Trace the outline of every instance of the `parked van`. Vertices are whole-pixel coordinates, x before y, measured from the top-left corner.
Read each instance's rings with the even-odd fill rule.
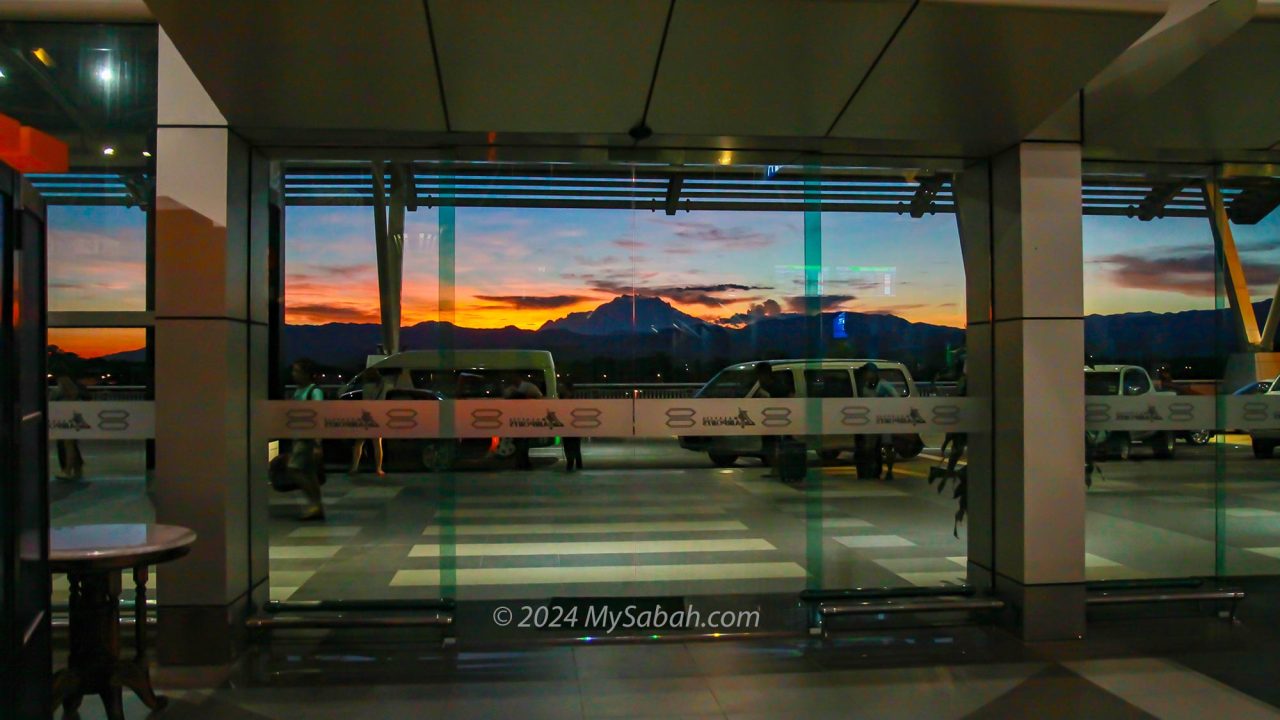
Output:
[[[774,381],[783,395],[792,397],[841,398],[857,397],[855,371],[868,363],[874,363],[879,371],[881,380],[893,387],[900,397],[915,397],[917,389],[909,370],[903,363],[877,359],[792,359],[765,361],[772,368]],[[733,466],[740,457],[757,457],[764,463],[769,462],[761,437],[753,435],[729,435],[725,436],[689,436],[679,438],[681,447],[697,452],[706,452],[715,465],[723,467]],[[724,368],[695,394],[695,398],[752,398],[761,395],[755,369],[758,362],[747,362]],[[854,451],[856,436],[847,434],[804,437],[807,445],[827,461],[835,460],[843,451]]]
[[[505,379],[515,375],[536,385],[546,398],[557,398],[556,372],[551,352],[531,350],[412,350],[385,356],[369,356],[366,368],[375,369],[391,382],[390,399],[468,399],[501,398]],[[451,469],[458,460],[493,458],[506,459],[514,456],[516,448],[512,438],[431,439],[394,441],[398,445],[408,443],[413,449],[412,455],[429,470],[444,471]],[[363,389],[356,378],[341,390],[340,398],[360,399]],[[529,438],[531,447],[551,446],[555,438]],[[389,447],[386,453],[389,460],[393,454]]]

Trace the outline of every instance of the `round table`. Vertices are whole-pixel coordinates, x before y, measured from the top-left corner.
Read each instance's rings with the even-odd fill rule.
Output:
[[[146,648],[146,587],[148,567],[185,556],[196,539],[196,533],[185,527],[139,523],[68,526],[50,530],[50,571],[67,573],[70,587],[70,650],[67,668],[59,671],[53,678],[54,703],[63,707],[65,718],[76,718],[83,696],[97,693],[102,698],[109,720],[123,720],[122,687],[131,688],[149,709],[162,709],[168,700],[155,694],[151,686]],[[129,661],[120,660],[119,603],[122,570],[131,569],[135,586],[135,656]]]

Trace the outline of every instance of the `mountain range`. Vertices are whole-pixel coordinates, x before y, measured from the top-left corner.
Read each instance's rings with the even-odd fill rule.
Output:
[[[439,347],[450,335],[457,349],[539,348],[551,351],[559,362],[589,361],[602,358],[624,360],[665,354],[685,362],[735,362],[749,359],[804,356],[811,342],[855,356],[906,360],[933,365],[948,349],[964,345],[964,329],[908,321],[895,315],[848,312],[824,312],[818,331],[805,315],[783,314],[761,318],[744,327],[727,327],[690,316],[659,298],[621,295],[591,311],[573,313],[532,330],[513,327],[478,329],[431,321],[402,328],[401,341],[406,350]],[[1226,309],[1157,313],[1148,312],[1087,316],[1084,321],[1086,352],[1097,362],[1110,361],[1149,364],[1169,359],[1223,356],[1234,344],[1234,332]],[[325,365],[345,367],[361,365],[381,340],[377,324],[331,323],[322,325],[286,325],[283,331],[283,360],[307,357]],[[103,358],[108,360],[137,361],[142,351],[130,351]],[[1253,305],[1258,319],[1264,319],[1271,306],[1270,300]],[[836,338],[836,319],[840,314],[846,339]]]

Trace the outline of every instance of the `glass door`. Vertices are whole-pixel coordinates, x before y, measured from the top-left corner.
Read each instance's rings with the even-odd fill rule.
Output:
[[[3,234],[0,333],[0,440],[4,445],[0,452],[0,540],[3,544],[3,563],[0,567],[3,609],[4,672],[0,674],[0,705],[15,709],[18,717],[41,717],[50,714],[49,576],[46,565],[48,556],[48,521],[45,464],[46,429],[44,384],[45,350],[45,230],[43,204],[33,190],[6,168],[0,168],[0,230]]]

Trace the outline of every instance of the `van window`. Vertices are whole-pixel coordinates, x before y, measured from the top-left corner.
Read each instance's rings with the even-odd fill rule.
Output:
[[[1136,370],[1129,370],[1125,372],[1125,383],[1124,394],[1129,396],[1146,394],[1151,388],[1151,384],[1146,373]]]
[[[784,369],[774,368],[772,374],[772,383],[775,389],[770,392],[770,397],[795,397],[795,384],[793,371],[790,369]],[[756,397],[763,397],[758,389],[755,394]]]
[[[697,393],[695,397],[710,398],[745,398],[757,381],[753,368],[741,368],[724,370],[718,374]]]
[[[1087,396],[1107,396],[1119,394],[1120,373],[1114,372],[1086,372],[1085,377],[1085,391]]]
[[[842,369],[823,369],[819,370],[805,370],[806,393],[809,398],[845,398],[854,396],[852,379],[848,370]]]
[[[907,383],[905,375],[902,370],[897,368],[886,367],[879,369],[881,380],[891,386],[898,397],[905,397],[910,395],[910,389]]]
[[[414,388],[431,390],[451,399],[478,399],[501,398],[505,377],[512,376],[526,378],[546,394],[546,379],[544,371],[531,369],[521,370],[468,369],[456,370],[410,370]]]

